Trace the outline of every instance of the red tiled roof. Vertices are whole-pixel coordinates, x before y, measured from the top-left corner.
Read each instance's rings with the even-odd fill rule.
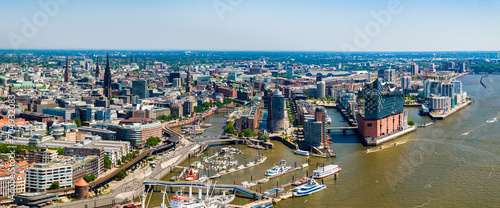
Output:
[[[82,177],[76,184],[75,182],[75,186],[89,186],[89,185]]]

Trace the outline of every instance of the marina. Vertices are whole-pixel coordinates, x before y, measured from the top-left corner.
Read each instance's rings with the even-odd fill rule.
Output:
[[[372,197],[368,197],[369,201],[367,199],[354,196],[348,192],[365,193],[364,188],[370,188],[376,191],[381,191],[379,183],[395,184],[399,181],[406,183],[413,183],[404,178],[412,175],[421,176],[430,174],[435,176],[435,172],[443,172],[438,169],[425,174],[413,170],[415,166],[425,169],[425,165],[434,160],[437,155],[428,153],[430,151],[434,152],[439,149],[443,150],[441,145],[431,145],[423,138],[436,137],[427,133],[452,121],[456,117],[449,117],[446,122],[438,122],[410,136],[404,135],[396,141],[390,141],[381,148],[366,147],[361,144],[355,135],[334,135],[332,145],[337,151],[338,158],[321,158],[311,157],[309,164],[331,164],[335,159],[335,164],[339,164],[344,167],[342,175],[338,173],[336,178],[332,175],[322,178],[322,182],[316,181],[317,183],[325,185],[327,188],[303,197],[296,197],[287,187],[292,185],[299,187],[309,183],[310,177],[303,177],[321,166],[310,166],[294,174],[285,174],[275,178],[264,178],[256,181],[257,185],[249,188],[256,194],[262,194],[277,188],[277,186],[285,189],[276,197],[254,201],[238,193],[232,204],[236,207],[251,207],[264,206],[268,203],[278,207],[324,207],[333,202],[320,199],[327,195],[333,195],[338,196],[331,200],[342,206],[347,203],[344,198],[357,198],[361,204],[368,206],[381,206],[392,199],[384,195],[377,196],[385,199],[385,201],[376,200]],[[276,141],[272,141],[276,148],[263,151],[263,155],[268,159],[261,165],[235,172],[230,176],[213,179],[217,184],[234,184],[230,186],[241,188],[241,181],[250,181],[257,176],[272,168],[276,162],[286,158],[291,163],[305,161],[305,156],[296,154],[287,147]],[[385,175],[390,174],[386,170],[376,167],[366,168],[368,163],[364,163],[376,158],[387,162],[385,168],[402,165],[400,163],[392,164],[393,159],[395,154],[400,155],[400,159],[411,162],[410,157],[401,152],[408,152],[412,154],[419,154],[425,159],[418,163],[410,162],[408,167],[404,162],[402,167],[408,168],[409,172],[402,173],[398,172],[386,178],[381,178],[367,172],[384,172]],[[481,125],[492,125],[491,114],[488,120],[479,118],[480,124],[474,128],[461,126],[462,130],[455,129],[456,133],[455,137],[463,139],[464,131],[469,135],[477,135],[480,130],[488,126]],[[431,122],[428,118],[419,116],[417,109],[408,108],[411,119],[418,123],[427,123]],[[254,157],[258,151],[245,145],[236,145],[244,153],[238,157]],[[331,126],[349,125],[337,117],[340,113],[327,109],[333,120]],[[470,118],[469,109],[457,113]],[[447,179],[436,183],[441,186],[452,181]],[[186,161],[187,165],[202,158],[193,158]],[[418,193],[428,189],[433,190],[429,185],[426,189],[416,189]],[[348,181],[353,183],[337,183],[337,180]],[[402,193],[390,193],[397,196],[401,197]],[[418,194],[410,197],[422,199]],[[219,148],[213,147],[207,151],[209,152]],[[366,173],[352,170],[366,170]],[[349,163],[349,169],[344,165]],[[474,105],[470,109],[478,108]],[[356,187],[364,187],[362,190]],[[436,203],[445,206],[443,203]]]

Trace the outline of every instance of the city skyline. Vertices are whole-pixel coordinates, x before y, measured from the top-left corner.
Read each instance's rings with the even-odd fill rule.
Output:
[[[76,1],[48,0],[47,1],[3,2],[3,6],[10,9],[1,14],[0,17],[8,20],[0,24],[3,29],[0,33],[0,49],[52,49],[139,50],[194,50],[217,51],[498,51],[500,47],[500,40],[494,36],[500,32],[498,20],[500,16],[500,1],[443,1],[439,2],[423,1],[417,2],[404,0],[368,2],[364,1],[344,2],[314,1],[310,2],[288,1],[265,2],[261,1],[227,1],[223,0],[207,1],[150,1],[146,2],[124,1],[108,1],[104,2],[92,1],[80,2]]]

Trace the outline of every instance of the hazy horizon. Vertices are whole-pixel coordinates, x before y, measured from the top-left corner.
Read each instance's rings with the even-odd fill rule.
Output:
[[[119,50],[142,51],[242,51],[297,52],[455,52],[491,52],[500,50],[500,40],[497,36],[500,32],[500,0],[483,2],[462,0],[456,1],[449,0],[436,2],[428,0],[422,1],[399,0],[371,1],[352,1],[348,2],[319,0],[305,2],[299,1],[279,1],[212,0],[208,1],[196,0],[183,1],[177,0],[167,1],[153,0],[145,2],[112,0],[108,1],[34,0],[25,1],[5,1],[0,4],[4,8],[10,8],[0,14],[0,18],[7,20],[0,23],[0,48],[5,50],[14,49],[37,50]]]

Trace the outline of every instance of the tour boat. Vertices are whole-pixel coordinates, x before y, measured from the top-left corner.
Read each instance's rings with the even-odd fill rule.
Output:
[[[294,192],[296,192],[295,196],[298,197],[302,196],[306,196],[325,189],[328,188],[323,184],[318,183],[313,179],[311,179],[308,183],[293,189]]]
[[[309,156],[309,152],[307,151],[302,150],[298,149],[293,153],[295,154],[305,156]]]
[[[322,166],[313,171],[313,173],[312,178],[315,179],[322,178],[331,175],[340,171],[342,169],[337,165],[328,165],[326,166]]]
[[[186,178],[186,181],[192,181],[196,180],[198,174],[198,170],[194,169],[190,169]]]
[[[486,122],[491,123],[492,123],[498,120],[496,119],[498,118],[494,118],[490,119]]]
[[[274,166],[273,168],[266,171],[265,175],[268,176],[272,176],[281,174],[286,172],[292,168],[289,166]]]
[[[307,177],[305,177],[301,179],[292,183],[293,186],[299,186],[309,182],[311,179]]]

